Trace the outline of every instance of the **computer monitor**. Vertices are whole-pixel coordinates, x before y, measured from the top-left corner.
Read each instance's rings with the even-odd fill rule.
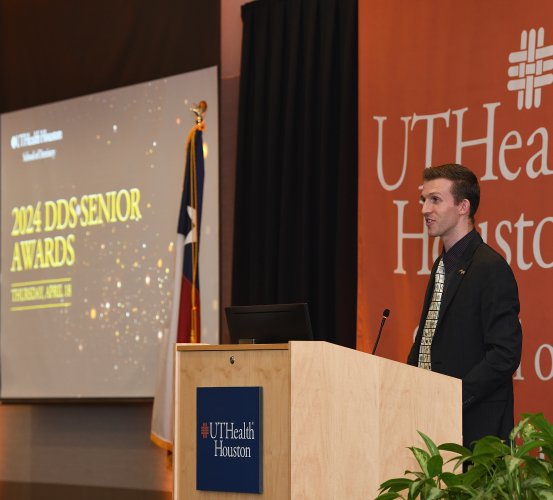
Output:
[[[286,343],[291,340],[313,340],[313,335],[309,315],[307,303],[290,304],[253,305],[243,306],[230,306],[225,308],[226,316],[230,334],[231,343],[257,343],[261,344],[274,343]]]

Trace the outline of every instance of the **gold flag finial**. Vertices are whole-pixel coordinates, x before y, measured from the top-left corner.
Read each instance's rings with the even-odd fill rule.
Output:
[[[198,125],[203,123],[204,121],[204,116],[207,110],[207,103],[203,100],[197,104],[193,104],[193,107],[189,109],[194,113],[196,117],[195,120]]]

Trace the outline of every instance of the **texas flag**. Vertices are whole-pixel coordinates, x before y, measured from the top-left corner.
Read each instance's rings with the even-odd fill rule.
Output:
[[[199,283],[199,243],[204,177],[204,162],[202,132],[204,125],[202,121],[193,127],[188,136],[186,151],[186,162],[178,228],[175,265],[176,273],[173,298],[173,308],[169,333],[162,341],[159,363],[159,370],[153,408],[151,438],[154,443],[168,450],[172,450],[173,434],[173,372],[175,343],[200,342],[200,306]]]
[[[178,230],[179,238],[176,252],[183,251],[178,328],[177,333],[177,342],[200,342],[200,307],[199,284],[199,241],[202,206],[204,175],[204,164],[202,134],[202,124],[194,126],[188,137],[186,168],[181,203]]]

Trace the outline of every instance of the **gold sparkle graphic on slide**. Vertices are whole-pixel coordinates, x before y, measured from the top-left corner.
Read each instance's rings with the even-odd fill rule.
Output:
[[[105,332],[115,354],[133,344],[133,349],[147,349],[150,344],[161,342],[168,331],[173,283],[173,276],[171,264],[175,258],[174,241],[169,241],[163,244],[157,241],[157,234],[153,234],[154,245],[152,245],[152,230],[148,224],[143,224],[139,234],[148,235],[148,239],[135,239],[126,237],[130,227],[122,226],[104,229],[107,238],[102,238],[101,234],[96,238],[87,239],[84,244],[88,255],[94,255],[95,262],[86,262],[87,266],[105,270],[100,273],[93,273],[94,280],[87,282],[83,290],[82,305],[86,306],[88,326],[77,340],[76,347],[86,353],[92,349],[92,344],[84,341],[90,330],[97,337]],[[122,373],[125,367],[134,364],[135,360],[126,357],[113,365],[114,370]],[[152,256],[153,247],[161,249]],[[146,220],[151,209],[144,210]],[[144,332],[153,332],[145,336]]]

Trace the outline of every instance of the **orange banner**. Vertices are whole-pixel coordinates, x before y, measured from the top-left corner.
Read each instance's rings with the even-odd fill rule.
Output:
[[[482,200],[475,223],[484,240],[505,257],[514,271],[519,287],[523,341],[523,359],[515,377],[515,414],[541,411],[553,420],[553,162],[549,147],[549,133],[553,133],[553,1],[506,2],[502,0],[430,0],[414,2],[395,0],[359,0],[359,206],[357,347],[365,352],[372,350],[384,308],[392,310],[377,350],[379,355],[405,362],[419,321],[424,294],[433,262],[441,250],[439,242],[428,236],[419,205],[422,170],[428,166],[454,162],[466,165],[479,176]]]

